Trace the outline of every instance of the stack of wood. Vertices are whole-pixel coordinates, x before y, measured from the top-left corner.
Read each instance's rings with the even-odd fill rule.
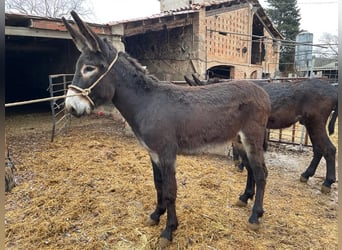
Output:
[[[15,183],[14,172],[16,169],[13,160],[11,159],[7,143],[5,138],[5,192],[7,192],[11,191],[14,186],[15,188]]]

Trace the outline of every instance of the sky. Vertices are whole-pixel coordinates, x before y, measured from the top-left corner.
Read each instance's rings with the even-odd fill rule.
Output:
[[[334,35],[338,35],[338,0],[296,0],[301,13],[301,24],[300,28],[314,34],[314,43],[318,43],[322,35],[326,32]],[[113,21],[127,20],[129,19],[141,17],[147,17],[160,12],[160,2],[157,0],[126,0],[122,1],[116,0],[88,0],[91,2],[95,15],[94,22],[101,23],[107,23]],[[266,7],[265,0],[258,0],[263,7]]]

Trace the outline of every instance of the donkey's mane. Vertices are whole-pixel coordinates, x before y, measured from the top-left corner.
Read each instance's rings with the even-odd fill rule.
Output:
[[[119,52],[122,53],[125,57],[131,64],[133,66],[139,71],[145,74],[148,74],[148,70],[143,67],[138,61],[138,60],[133,58],[128,54],[124,52]]]
[[[150,78],[151,80],[159,82],[160,80],[155,76],[149,73],[149,71],[141,65],[141,64],[137,59],[133,58],[126,52],[121,51],[117,53],[119,53],[124,56],[127,61],[139,72],[143,73],[146,77]],[[106,43],[110,50],[115,51],[117,51],[111,43],[105,38],[102,40]]]
[[[142,73],[147,77],[152,80],[155,81],[159,82],[160,80],[155,76],[151,74],[149,74],[149,71],[141,65],[141,63],[136,59],[131,57],[128,53],[122,51],[118,53],[120,53],[124,56],[127,61],[138,71]]]

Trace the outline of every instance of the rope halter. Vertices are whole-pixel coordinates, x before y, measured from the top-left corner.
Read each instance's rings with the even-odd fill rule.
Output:
[[[117,60],[118,58],[119,52],[117,52],[115,57],[108,67],[106,71],[101,75],[99,77],[96,81],[87,88],[84,89],[75,85],[71,84],[67,87],[70,89],[73,89],[78,91],[83,96],[87,99],[92,106],[93,107],[95,107],[95,105],[91,98],[90,99],[89,95],[94,87],[106,76],[113,66]]]

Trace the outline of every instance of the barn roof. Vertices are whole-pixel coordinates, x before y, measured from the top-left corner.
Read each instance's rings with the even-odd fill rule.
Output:
[[[203,9],[207,11],[222,10],[229,7],[244,4],[250,4],[252,5],[256,15],[264,26],[274,38],[283,39],[283,37],[280,33],[274,26],[272,22],[266,14],[258,0],[217,0],[208,2],[191,4],[180,8],[166,11],[146,17],[112,22],[105,24],[88,23],[97,34],[108,36],[114,35],[112,27],[118,25],[124,25],[124,35],[127,36],[143,33],[150,29],[157,30],[163,29],[164,24],[172,20],[172,27],[184,26],[183,20],[198,13]],[[37,16],[9,13],[5,13],[5,35],[39,36],[60,38],[64,38],[68,37],[63,23],[60,18],[43,17]]]
[[[274,38],[282,39],[284,38],[280,32],[275,28],[272,22],[260,4],[258,0],[217,0],[208,2],[191,4],[183,7],[166,11],[146,17],[118,21],[108,23],[111,25],[119,24],[120,23],[125,25],[135,23],[140,23],[143,25],[154,23],[157,18],[160,21],[167,18],[172,17],[186,17],[195,13],[197,13],[204,8],[207,12],[208,11],[223,9],[238,5],[245,4],[251,4],[256,15],[265,27],[270,33]],[[125,35],[132,35],[132,32],[127,34],[125,31]],[[137,29],[135,32],[139,32]],[[143,28],[140,29],[143,30]]]
[[[5,13],[5,35],[29,36],[38,37],[63,38],[63,39],[71,37],[67,32],[61,18],[57,18],[36,16],[23,14],[11,13]],[[109,36],[113,35],[111,28],[108,24],[102,24],[88,23],[91,27],[97,34],[105,36]]]

